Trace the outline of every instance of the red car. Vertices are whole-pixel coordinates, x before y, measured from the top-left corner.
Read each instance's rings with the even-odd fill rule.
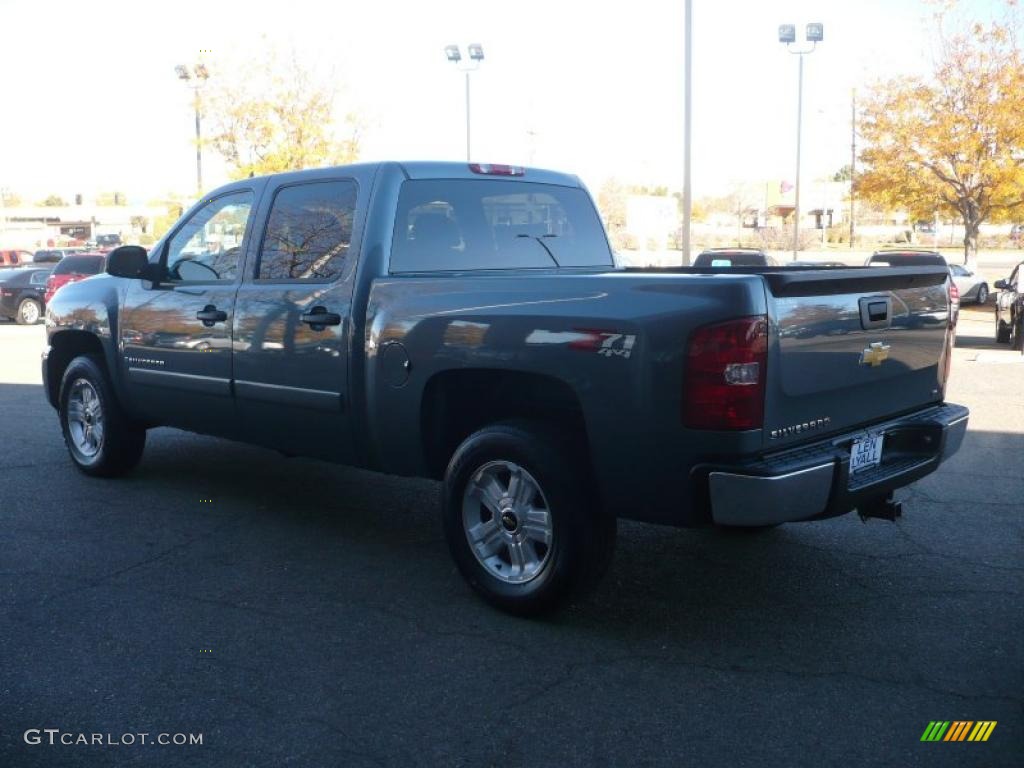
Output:
[[[65,284],[81,280],[104,271],[105,267],[106,255],[101,253],[81,253],[64,257],[57,265],[46,281],[45,303],[49,303],[56,291]]]
[[[0,267],[10,267],[27,266],[32,264],[32,254],[26,251],[20,250],[0,250]]]

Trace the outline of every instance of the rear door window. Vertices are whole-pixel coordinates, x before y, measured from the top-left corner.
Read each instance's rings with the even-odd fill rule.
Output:
[[[347,260],[352,237],[356,203],[357,187],[352,180],[307,183],[283,188],[275,195],[262,245],[256,276],[258,280],[298,280],[331,281],[341,277]]]
[[[544,184],[490,180],[410,180],[403,183],[399,199],[390,268],[394,272],[605,266],[612,266],[612,256],[599,218],[589,197],[583,189]]]

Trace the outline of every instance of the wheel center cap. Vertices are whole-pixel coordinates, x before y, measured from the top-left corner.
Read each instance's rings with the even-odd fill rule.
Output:
[[[514,513],[510,510],[504,510],[501,515],[501,523],[506,530],[513,533],[518,527],[518,520]]]

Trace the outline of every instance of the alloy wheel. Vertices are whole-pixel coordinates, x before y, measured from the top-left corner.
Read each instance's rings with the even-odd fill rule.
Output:
[[[551,559],[554,532],[550,508],[538,482],[524,467],[509,461],[500,460],[486,463],[474,472],[466,486],[462,504],[462,520],[466,538],[475,557],[490,575],[508,584],[524,584],[539,575]]]

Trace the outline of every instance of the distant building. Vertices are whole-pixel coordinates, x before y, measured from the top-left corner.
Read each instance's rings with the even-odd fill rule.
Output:
[[[804,181],[801,190],[800,227],[819,229],[833,227],[848,223],[850,186],[850,181]],[[787,180],[765,182],[764,204],[750,211],[750,218],[756,215],[759,226],[778,226],[792,223],[792,217],[795,207],[795,186]]]
[[[119,234],[126,240],[151,232],[156,217],[166,214],[165,208],[133,205],[122,206],[74,205],[70,206],[31,206],[0,209],[0,247],[19,247],[31,249],[55,245],[68,240],[87,241],[99,234]]]

